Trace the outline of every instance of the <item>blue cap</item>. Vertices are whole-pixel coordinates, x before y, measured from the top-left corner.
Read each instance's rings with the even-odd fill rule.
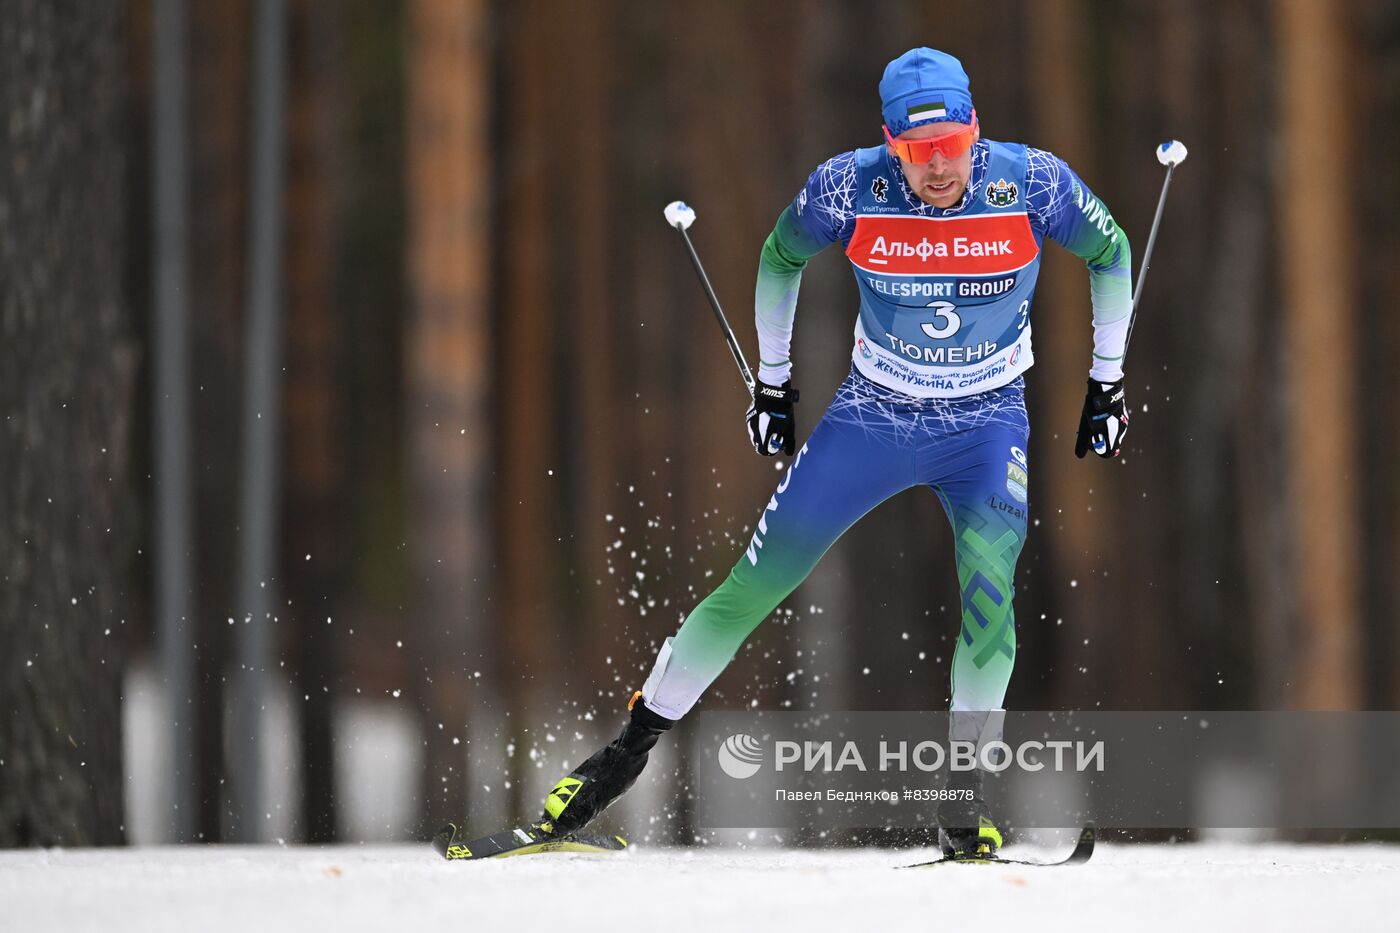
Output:
[[[915,48],[905,53],[887,65],[879,87],[884,121],[892,136],[898,136],[922,122],[941,121],[971,123],[973,106],[968,78],[959,60],[943,52],[927,48]]]

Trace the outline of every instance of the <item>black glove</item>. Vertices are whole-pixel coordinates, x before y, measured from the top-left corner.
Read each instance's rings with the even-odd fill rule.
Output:
[[[781,452],[791,456],[795,449],[795,427],[794,406],[798,399],[799,391],[791,387],[790,380],[780,387],[773,386],[760,382],[755,382],[753,402],[746,415],[751,441],[756,451],[765,456],[774,456]]]
[[[1125,404],[1123,381],[1104,383],[1091,378],[1088,382],[1088,387],[1077,435],[1075,455],[1082,459],[1091,447],[1097,455],[1106,459],[1118,456],[1128,427],[1129,414]]]

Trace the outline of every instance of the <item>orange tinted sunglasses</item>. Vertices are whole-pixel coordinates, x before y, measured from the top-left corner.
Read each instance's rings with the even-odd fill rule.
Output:
[[[901,159],[908,162],[921,164],[930,161],[934,153],[939,153],[948,159],[954,159],[966,152],[973,144],[978,127],[976,113],[973,109],[971,126],[930,138],[911,140],[896,140],[889,132],[887,125],[881,125],[887,142]]]

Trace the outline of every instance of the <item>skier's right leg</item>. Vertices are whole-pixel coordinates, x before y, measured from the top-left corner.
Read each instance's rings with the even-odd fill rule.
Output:
[[[799,452],[760,517],[751,542],[725,580],[691,612],[675,636],[663,644],[651,674],[630,704],[631,716],[621,735],[560,781],[548,797],[541,827],[559,836],[579,830],[634,783],[658,737],[687,712],[732,659],[750,633],[804,580],[830,546],[858,519],[888,497],[916,483],[907,432],[891,429],[889,412],[883,409],[873,414],[886,422],[873,427],[869,421],[853,415],[849,381]]]

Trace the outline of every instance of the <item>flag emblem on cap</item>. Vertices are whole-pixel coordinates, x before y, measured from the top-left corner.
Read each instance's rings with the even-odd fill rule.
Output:
[[[932,120],[940,120],[945,118],[947,113],[943,99],[931,101],[909,105],[907,113],[910,123],[917,123]]]

